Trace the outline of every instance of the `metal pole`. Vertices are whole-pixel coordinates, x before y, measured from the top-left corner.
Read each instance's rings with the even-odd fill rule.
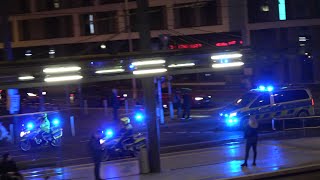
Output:
[[[173,120],[174,118],[174,111],[172,99],[172,88],[171,84],[172,76],[169,76],[168,79],[167,84],[168,88],[168,92],[169,100],[168,104],[170,115],[170,119]]]
[[[159,113],[160,123],[162,124],[166,123],[164,121],[163,103],[162,102],[162,82],[161,78],[158,78],[157,81],[157,87],[158,97],[157,95],[158,99],[158,107]]]
[[[125,27],[127,31],[128,35],[129,52],[133,52],[133,45],[131,36],[132,36],[131,28],[130,23],[130,17],[128,4],[128,0],[126,0],[124,1],[125,7],[125,23],[126,27]],[[134,104],[137,98],[137,92],[136,79],[134,78],[132,78],[132,83],[133,97],[132,95],[134,102]]]
[[[74,116],[70,116],[70,121],[71,133],[74,138],[75,135],[75,127]]]
[[[129,111],[129,110],[128,107],[129,109],[128,105],[129,107],[128,100],[126,98],[125,103],[125,111],[127,115]]]
[[[83,99],[82,90],[82,86],[79,82],[78,87],[78,94],[79,106],[82,107],[83,107]]]
[[[103,100],[104,110],[106,116],[108,113],[108,104],[107,100]]]
[[[147,78],[143,78],[142,83],[144,94],[144,103],[146,115],[146,119],[148,132],[148,146],[149,156],[150,170],[152,173],[161,172],[160,155],[160,134],[159,123],[157,119],[155,110],[156,106],[155,96],[156,98],[155,89],[155,83],[154,78],[151,77]],[[148,16],[147,11],[148,13],[149,7],[148,0],[137,0],[137,11],[138,27],[140,39],[139,43],[140,47],[140,51],[144,51],[151,52],[150,41],[151,37],[150,32],[150,28]]]
[[[45,105],[45,101],[43,93],[42,95],[43,91],[43,88],[41,88],[43,87],[39,88],[39,111],[41,112],[45,111],[45,106],[44,108]]]

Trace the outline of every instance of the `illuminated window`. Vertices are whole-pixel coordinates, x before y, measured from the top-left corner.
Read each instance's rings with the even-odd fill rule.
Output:
[[[54,8],[58,9],[59,7],[60,9],[60,4],[59,0],[54,0],[53,4]]]
[[[89,17],[89,22],[90,34],[94,34],[95,32],[94,22],[94,18],[93,14],[90,14]]]
[[[278,0],[279,5],[278,3],[279,15],[279,20],[285,20],[287,19],[286,14],[286,1],[284,0]]]

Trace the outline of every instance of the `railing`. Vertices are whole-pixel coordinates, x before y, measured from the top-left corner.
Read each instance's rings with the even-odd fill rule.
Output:
[[[304,130],[305,133],[306,129],[315,129],[320,128],[320,116],[309,116],[307,117],[302,117],[284,118],[276,118],[272,119],[272,130],[275,131],[285,131],[300,130]],[[280,128],[277,127],[280,125]],[[298,127],[296,126],[298,123]],[[294,126],[296,127],[291,127]]]

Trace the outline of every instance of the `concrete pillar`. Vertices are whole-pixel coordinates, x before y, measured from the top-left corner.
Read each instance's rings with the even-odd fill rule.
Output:
[[[94,0],[94,6],[99,6],[100,4],[100,0]]]
[[[74,14],[72,15],[73,19],[73,27],[74,37],[78,37],[81,36],[81,31],[80,27],[81,27],[80,23],[80,19],[79,14]]]
[[[286,77],[287,75],[285,69],[286,69],[285,66],[286,62],[285,59],[278,59],[278,63],[277,61],[275,68],[276,67],[274,70],[276,72],[273,72],[277,75],[275,76],[277,80],[276,83],[280,85],[284,84],[286,81]]]
[[[124,32],[128,29],[125,28],[129,28],[131,27],[126,27],[125,14],[124,10],[119,10],[117,11],[118,25],[118,32]]]
[[[174,29],[175,22],[174,13],[173,4],[171,0],[167,5],[166,3],[166,7],[167,23],[168,29]]]
[[[36,0],[30,0],[30,12],[33,13],[37,12],[37,7]]]
[[[18,42],[20,40],[19,33],[18,20],[17,22],[16,18],[13,18],[11,22],[12,22],[12,41],[14,42]]]
[[[248,27],[248,15],[247,0],[244,0],[243,3],[243,24],[241,32],[243,42],[243,46],[250,46],[251,42],[251,36],[250,31]]]
[[[292,56],[288,58],[289,77],[289,83],[300,83],[301,81],[301,66],[297,58],[297,57]]]

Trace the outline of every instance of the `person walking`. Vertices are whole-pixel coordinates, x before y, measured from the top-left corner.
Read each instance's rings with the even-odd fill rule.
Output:
[[[89,145],[91,152],[92,159],[94,163],[94,172],[95,180],[102,180],[100,176],[100,170],[102,158],[103,148],[101,144],[100,143],[100,139],[104,138],[103,137],[103,134],[101,130],[97,130],[93,135],[90,140]]]
[[[191,119],[190,116],[191,102],[191,100],[192,102],[191,97],[188,92],[184,92],[183,97],[183,111],[182,120],[186,119],[185,118],[189,120]]]
[[[255,166],[256,166],[257,151],[258,133],[258,122],[255,118],[254,116],[250,116],[248,123],[245,128],[244,135],[244,136],[246,140],[245,158],[244,163],[240,166],[244,167],[247,167],[247,163],[249,155],[250,150],[252,147],[254,155],[253,157],[253,161],[252,165]]]

